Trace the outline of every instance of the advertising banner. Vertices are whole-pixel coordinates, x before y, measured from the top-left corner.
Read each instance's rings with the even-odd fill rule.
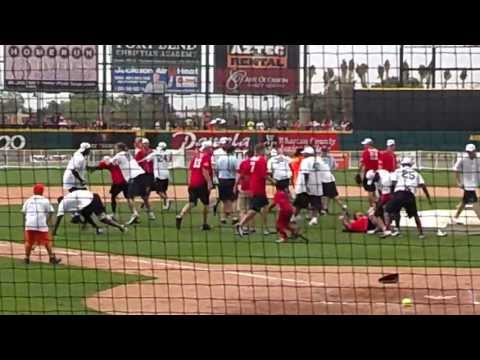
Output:
[[[4,45],[5,68],[4,70],[5,88],[9,90],[28,92],[42,91],[47,92],[72,92],[95,91],[98,87],[98,49],[96,45]]]
[[[196,93],[201,91],[201,45],[113,45],[112,52],[112,91],[118,92],[153,95],[161,95],[167,93]]]
[[[215,50],[215,76],[214,81],[216,93],[229,94],[252,94],[293,95],[299,92],[299,78],[300,50],[299,45],[216,45]]]

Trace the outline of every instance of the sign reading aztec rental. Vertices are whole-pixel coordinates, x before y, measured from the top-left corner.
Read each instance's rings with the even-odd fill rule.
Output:
[[[215,47],[215,92],[227,94],[272,94],[285,95],[298,93],[299,85],[299,45],[219,45]]]
[[[190,93],[195,93],[201,91],[201,45],[113,45],[112,54],[112,83],[113,91],[138,94]]]
[[[54,92],[65,91],[72,92],[81,91],[96,90],[98,86],[98,50],[96,45],[5,45],[4,49],[5,65],[5,89],[20,91],[50,91]]]
[[[285,153],[292,154],[299,148],[303,148],[308,145],[315,146],[319,153],[322,146],[327,145],[331,146],[331,149],[335,151],[339,150],[339,146],[338,135],[331,133],[290,132],[267,132],[263,133],[253,132],[220,132],[198,131],[177,132],[172,134],[170,148],[176,150],[182,149],[187,150],[191,150],[198,146],[205,140],[217,141],[224,136],[232,140],[233,147],[247,149],[259,143],[266,143],[267,146],[273,146],[284,149]]]

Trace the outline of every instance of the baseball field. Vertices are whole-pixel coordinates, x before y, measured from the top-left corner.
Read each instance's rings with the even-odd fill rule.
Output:
[[[149,221],[143,214],[140,223],[124,235],[110,229],[102,236],[97,236],[92,229],[83,230],[78,226],[65,222],[55,240],[58,255],[63,258],[63,265],[56,268],[43,264],[49,260],[43,250],[37,249],[33,257],[35,264],[27,267],[20,262],[23,257],[23,228],[20,210],[22,202],[31,195],[31,185],[41,180],[48,185],[47,195],[53,202],[61,193],[61,170],[17,170],[0,171],[0,254],[1,260],[0,313],[105,314],[413,314],[478,314],[477,292],[480,297],[480,244],[477,237],[454,232],[444,239],[431,234],[424,240],[419,240],[414,229],[405,230],[399,238],[381,239],[375,236],[344,234],[338,219],[339,209],[332,206],[330,215],[322,217],[318,226],[311,228],[301,223],[309,243],[296,241],[280,245],[275,243],[276,235],[265,236],[262,231],[243,239],[239,238],[230,225],[221,225],[218,219],[210,215],[209,223],[214,228],[209,232],[200,231],[200,208],[186,218],[181,232],[175,228],[175,216],[186,200],[185,171],[175,171],[169,194],[175,201],[170,211],[163,211],[159,202],[155,203],[156,221]],[[424,198],[419,198],[419,210],[453,209],[462,195],[454,186],[454,175],[446,172],[422,172],[429,185],[435,201],[431,207]],[[337,173],[339,189],[352,211],[365,211],[368,206],[364,193],[353,182],[354,172]],[[89,178],[90,189],[108,200],[109,173],[94,173]],[[387,273],[400,273],[400,283],[395,285],[379,284],[378,279]],[[413,298],[414,306],[404,308],[401,304],[403,298]],[[129,213],[126,205],[121,203],[123,221],[128,220]],[[275,212],[269,216],[269,228],[274,229]]]

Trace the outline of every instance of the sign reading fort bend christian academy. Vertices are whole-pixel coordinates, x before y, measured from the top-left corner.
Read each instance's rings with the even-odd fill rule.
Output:
[[[257,94],[292,95],[298,93],[299,85],[299,65],[300,51],[298,45],[217,45],[215,49],[215,92],[227,94]]]
[[[201,87],[201,45],[113,45],[112,52],[112,83],[113,91],[140,94],[160,95],[166,93],[196,93],[200,91]]]

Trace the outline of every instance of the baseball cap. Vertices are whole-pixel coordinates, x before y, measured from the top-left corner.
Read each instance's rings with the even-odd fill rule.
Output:
[[[107,164],[111,163],[112,158],[109,156],[105,156],[103,159],[103,161],[107,163]]]
[[[388,140],[387,141],[387,146],[394,146],[396,144],[395,140],[391,139],[390,139]]]
[[[147,138],[143,138],[142,140],[142,144],[150,144],[150,142]]]
[[[82,143],[80,146],[80,150],[83,151],[89,149],[91,149],[91,145],[90,144],[85,142],[86,143]]]
[[[401,164],[402,165],[413,165],[413,160],[411,158],[407,157],[406,157],[402,159]]]
[[[217,119],[217,123],[221,125],[223,125],[227,123],[228,122],[224,119]]]
[[[205,141],[201,144],[200,151],[202,151],[206,149],[206,148],[213,147],[213,145],[211,141]]]
[[[161,142],[157,145],[157,149],[162,150],[167,148],[167,144],[165,142]]]
[[[469,152],[475,152],[476,150],[476,146],[473,144],[468,144],[466,147],[466,151]]]
[[[45,188],[44,184],[40,183],[39,183],[35,185],[33,189],[33,193],[36,195],[43,195]]]
[[[278,151],[276,149],[272,149],[270,152],[270,155],[273,156],[278,156]]]
[[[311,147],[306,147],[302,152],[302,154],[310,155],[314,155],[315,154],[315,150]]]
[[[360,144],[365,145],[372,144],[373,142],[374,141],[370,138],[367,138]]]

